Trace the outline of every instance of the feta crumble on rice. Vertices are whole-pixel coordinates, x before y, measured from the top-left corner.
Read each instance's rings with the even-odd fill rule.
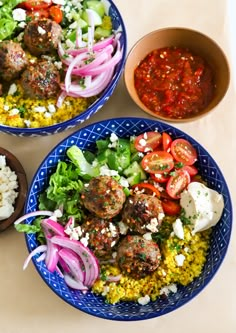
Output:
[[[160,295],[164,295],[168,296],[171,293],[175,293],[177,292],[177,288],[176,284],[172,283],[174,284],[171,284],[162,288],[161,287],[160,294]]]
[[[182,254],[178,254],[180,255],[176,255],[175,258],[175,259],[177,266],[183,266],[185,259],[186,257]]]
[[[11,170],[9,166],[6,165],[6,158],[4,155],[0,155],[0,220],[3,220],[11,216],[14,211],[14,204],[16,199],[18,195],[17,188],[18,188],[18,184],[17,177],[14,171]]]
[[[178,238],[183,240],[184,238],[184,231],[182,222],[178,217],[175,222],[173,224],[173,229],[174,233]]]
[[[144,297],[141,297],[138,299],[138,303],[141,305],[145,305],[149,303],[150,302],[150,298],[149,295],[145,295]]]

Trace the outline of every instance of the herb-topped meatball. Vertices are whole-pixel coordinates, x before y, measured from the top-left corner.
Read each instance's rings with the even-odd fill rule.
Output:
[[[117,215],[122,209],[124,203],[126,199],[122,186],[115,180],[109,176],[99,176],[91,179],[88,185],[85,189],[82,196],[84,205],[86,209],[87,209],[92,213],[101,218],[110,219]]]
[[[28,66],[26,70],[22,74],[21,78],[21,82],[24,92],[25,97],[40,99],[44,99],[55,98],[60,90],[60,74],[58,70],[55,65],[51,61],[43,60],[35,64]]]
[[[116,225],[112,221],[106,220],[96,217],[89,217],[81,226],[82,233],[82,237],[87,238],[89,247],[94,253],[97,258],[105,260],[111,258],[114,250],[114,246],[115,246],[119,239],[119,231]]]
[[[156,197],[146,194],[140,193],[142,194],[136,194],[132,196],[128,197],[124,206],[122,217],[122,221],[128,226],[131,231],[136,233],[143,234],[147,232],[157,232],[160,225],[164,216],[162,205],[160,200]]]
[[[25,29],[24,34],[24,42],[26,46],[32,55],[36,55],[36,56],[48,53],[51,53],[57,49],[58,43],[60,41],[62,33],[62,29],[60,25],[54,21],[46,18],[36,19],[28,23]]]
[[[7,41],[4,41],[0,42],[0,75],[3,80],[10,81],[18,77],[21,72],[23,71],[26,66],[28,62],[26,55],[20,44],[11,40]]]
[[[147,240],[140,236],[136,235],[128,235],[119,243],[117,251],[117,262],[122,272],[129,274],[132,278],[138,279],[142,278],[156,270],[160,263],[161,256],[160,251],[158,246],[155,242],[151,240]]]

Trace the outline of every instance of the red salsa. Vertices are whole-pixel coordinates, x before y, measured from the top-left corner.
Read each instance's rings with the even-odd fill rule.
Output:
[[[205,108],[209,104],[213,97],[214,91],[214,82],[213,73],[210,67],[203,58],[194,54],[187,49],[178,47],[167,47],[165,48],[157,49],[151,52],[143,59],[135,70],[134,77],[135,87],[138,95],[144,105],[153,112],[161,116],[178,119],[191,117],[195,115]]]

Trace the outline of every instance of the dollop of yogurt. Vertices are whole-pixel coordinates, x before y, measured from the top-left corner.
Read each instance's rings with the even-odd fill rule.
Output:
[[[191,182],[188,186],[186,190],[181,193],[180,203],[181,207],[185,210],[185,214],[187,218],[191,221],[193,227],[192,232],[194,234],[197,232],[205,230],[211,227],[215,226],[220,219],[224,208],[224,201],[222,195],[216,191],[209,188],[203,184],[199,182]]]

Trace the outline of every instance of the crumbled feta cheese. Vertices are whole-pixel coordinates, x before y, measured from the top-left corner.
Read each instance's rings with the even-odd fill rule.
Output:
[[[102,296],[106,296],[110,289],[110,287],[105,285],[103,288]]]
[[[38,27],[37,29],[39,34],[44,35],[46,32],[46,30],[39,26]]]
[[[23,21],[19,23],[18,26],[19,27],[23,29],[23,27],[24,29],[27,24],[27,23]],[[20,33],[17,37],[17,40],[20,41],[23,39],[24,38],[22,38],[24,33]]]
[[[152,218],[150,221],[150,223],[146,225],[146,229],[150,230],[152,232],[158,232],[158,227],[159,223],[157,219],[158,218]]]
[[[164,295],[163,294],[167,296],[172,292],[172,293],[176,293],[177,292],[177,288],[176,284],[171,284],[167,286],[166,286],[162,288],[161,287],[160,294],[160,295]]]
[[[121,178],[119,180],[120,185],[124,187],[127,187],[128,189],[129,185],[128,180],[125,178],[121,176]]]
[[[118,176],[118,171],[109,169],[107,165],[104,165],[100,167],[100,175],[103,176]]]
[[[176,255],[175,258],[175,259],[177,266],[183,266],[183,264],[185,260],[186,257],[182,254],[178,254],[180,255]]]
[[[54,113],[56,110],[56,109],[55,105],[51,104],[49,104],[48,107],[48,109],[50,113]]]
[[[119,138],[118,137],[115,133],[111,133],[110,137],[110,141],[113,142],[119,141],[118,140]]]
[[[12,109],[11,109],[9,113],[11,117],[12,116],[19,114],[19,109],[15,108],[14,108]]]
[[[145,295],[144,297],[141,297],[138,299],[138,303],[141,305],[145,305],[149,303],[150,302],[150,298],[149,295]]]
[[[43,113],[41,112],[46,112],[47,110],[45,106],[36,106],[35,108],[34,106],[34,111],[36,112]]]
[[[184,238],[184,231],[182,221],[178,218],[173,224],[173,229],[174,233],[178,238],[183,240]]]
[[[55,4],[63,6],[67,3],[66,2],[65,0],[53,0],[52,2]]]
[[[121,235],[126,235],[128,231],[128,227],[123,221],[119,221],[121,222],[118,222],[118,225],[120,232]]]
[[[27,20],[26,19],[26,12],[25,10],[20,8],[17,8],[12,11],[13,18],[15,21],[19,21],[19,22]]]
[[[44,115],[45,118],[51,118],[51,116],[52,116],[50,112],[45,112]]]
[[[139,142],[139,144],[143,147],[145,147],[147,143],[148,142],[144,139],[140,139]]]
[[[25,125],[29,128],[31,124],[31,121],[29,120],[24,120]]]
[[[54,64],[57,68],[58,70],[62,69],[62,62],[60,61],[55,61]]]
[[[10,107],[8,105],[4,105],[3,108],[5,111],[8,111]]]
[[[146,241],[147,240],[152,240],[152,233],[150,232],[146,233],[143,235],[143,237]]]
[[[118,236],[117,235],[117,230],[115,226],[111,221],[109,224],[109,231],[111,232],[111,236],[114,237]]]
[[[17,91],[17,86],[14,82],[13,84],[11,84],[8,91],[8,95],[14,95]]]
[[[18,184],[17,177],[14,171],[11,170],[9,166],[7,166],[6,162],[6,158],[3,154],[0,157],[0,220],[3,220],[11,216],[14,211],[14,204],[16,199],[18,195],[17,188],[18,188]]]

